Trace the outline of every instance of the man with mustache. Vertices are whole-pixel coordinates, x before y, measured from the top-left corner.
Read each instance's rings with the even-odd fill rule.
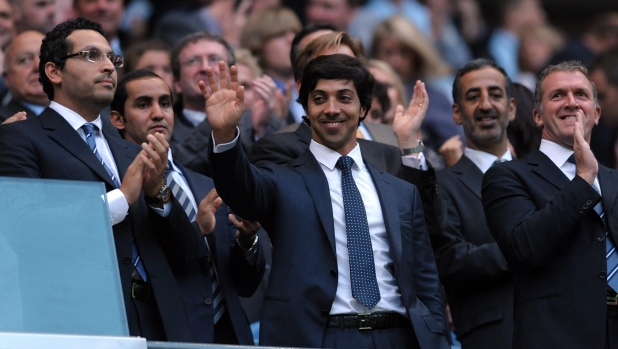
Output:
[[[193,226],[189,224],[170,224],[171,218],[186,214],[165,183],[163,175],[166,167],[168,144],[163,134],[148,135],[147,140],[139,146],[115,137],[110,137],[102,127],[100,112],[113,100],[117,78],[116,67],[123,66],[123,57],[114,54],[99,24],[85,19],[78,19],[59,24],[42,40],[39,68],[40,80],[51,103],[39,117],[0,126],[0,175],[7,176],[103,182],[107,192],[106,196],[114,238],[122,289],[130,334],[152,340],[193,341],[182,298],[171,270],[185,269],[189,260],[197,256],[200,237],[192,232]],[[95,282],[82,275],[76,282]],[[84,227],[84,234],[91,233],[89,227]]]
[[[453,84],[453,116],[456,123],[463,126],[467,144],[463,155],[455,165],[437,173],[438,184],[445,203],[445,216],[443,229],[437,230],[437,237],[433,239],[436,258],[441,281],[445,288],[458,340],[462,343],[462,348],[510,348],[513,334],[512,306],[513,298],[512,278],[506,261],[486,225],[481,199],[481,186],[483,175],[494,163],[511,160],[512,156],[507,146],[508,142],[506,132],[508,124],[515,117],[515,101],[512,97],[512,83],[503,68],[486,59],[476,59],[468,63],[458,71]]]

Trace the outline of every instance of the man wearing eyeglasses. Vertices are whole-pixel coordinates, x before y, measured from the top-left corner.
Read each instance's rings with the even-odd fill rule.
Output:
[[[215,72],[219,61],[224,61],[231,67],[235,62],[235,58],[232,48],[222,37],[206,32],[198,32],[184,37],[172,52],[172,68],[174,76],[174,88],[180,95],[181,103],[175,106],[175,128],[170,144],[173,150],[175,159],[191,170],[204,174],[209,174],[207,149],[211,131],[211,127],[204,109],[205,101],[198,85],[199,80],[207,81],[206,69],[211,67]],[[267,120],[252,120],[250,111],[246,111],[239,126],[243,132],[242,143],[246,150],[258,139],[285,126],[285,121],[275,116]]]
[[[0,175],[10,176],[104,182],[107,191],[106,198],[110,214],[130,334],[152,340],[193,341],[183,302],[172,272],[186,268],[191,257],[197,258],[200,238],[186,219],[171,221],[185,213],[164,182],[164,173],[167,162],[168,144],[163,134],[149,135],[141,147],[100,131],[102,126],[100,112],[113,100],[117,81],[116,67],[123,66],[123,58],[114,54],[99,24],[85,19],[79,19],[59,24],[44,38],[40,49],[39,78],[51,103],[39,117],[0,126]],[[78,282],[101,282],[93,275],[91,280],[86,276],[80,276]],[[84,226],[84,233],[88,234],[90,229]]]

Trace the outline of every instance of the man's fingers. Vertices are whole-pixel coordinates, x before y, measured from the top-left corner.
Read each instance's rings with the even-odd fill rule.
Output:
[[[238,220],[234,214],[228,214],[228,217],[229,219],[236,228],[240,228],[244,225],[243,224],[240,220]]]
[[[200,89],[202,94],[207,101],[210,98],[211,94],[208,90],[206,86],[206,83],[202,80],[201,79],[198,83],[198,85]]]
[[[228,88],[228,77],[227,64],[223,61],[219,61],[219,74],[220,78],[219,85],[222,90],[224,90]]]

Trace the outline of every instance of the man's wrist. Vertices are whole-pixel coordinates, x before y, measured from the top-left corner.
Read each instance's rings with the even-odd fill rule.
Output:
[[[412,154],[415,154],[423,152],[425,148],[423,142],[419,140],[417,145],[413,147],[405,148],[401,148],[400,150],[402,155],[404,156]]]
[[[246,253],[253,252],[255,248],[257,245],[258,240],[258,236],[256,234],[253,239],[245,239],[241,242],[237,237],[236,241],[237,245]]]

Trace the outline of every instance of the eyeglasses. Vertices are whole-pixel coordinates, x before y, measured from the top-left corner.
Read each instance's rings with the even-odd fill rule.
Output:
[[[118,67],[122,67],[124,63],[124,59],[122,56],[112,53],[108,54],[104,54],[96,51],[79,51],[81,52],[74,53],[61,58],[61,59],[65,60],[72,57],[81,56],[85,58],[90,62],[95,63],[102,61],[106,57],[111,61],[114,66]]]
[[[195,56],[182,63],[183,66],[193,67],[194,66],[202,66],[204,61],[204,57],[199,56]],[[220,61],[225,61],[227,60],[221,57],[222,56],[214,55],[208,55],[210,56],[206,56],[207,62],[210,67],[218,67],[219,60]]]

